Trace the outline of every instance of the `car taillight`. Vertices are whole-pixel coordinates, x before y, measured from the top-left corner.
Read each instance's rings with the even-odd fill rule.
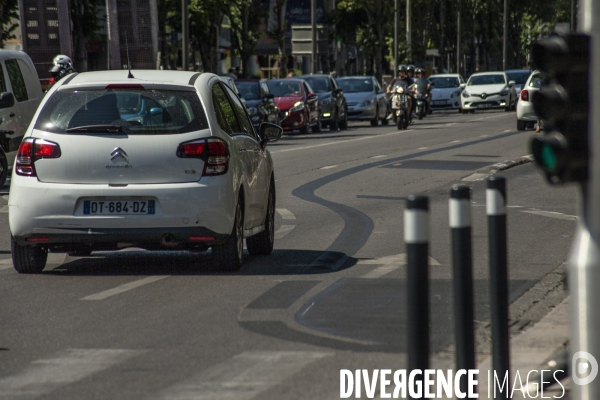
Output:
[[[228,169],[229,153],[226,141],[216,138],[208,138],[182,143],[178,147],[177,152],[177,156],[181,158],[197,158],[201,159],[205,162],[202,176],[212,176],[225,174]]]
[[[36,176],[34,162],[40,159],[53,158],[58,158],[62,155],[58,144],[41,139],[31,138],[25,138],[22,142],[18,150],[16,158],[16,174],[24,176]]]
[[[522,90],[521,92],[521,96],[520,96],[522,101],[529,101],[529,95],[528,90]]]

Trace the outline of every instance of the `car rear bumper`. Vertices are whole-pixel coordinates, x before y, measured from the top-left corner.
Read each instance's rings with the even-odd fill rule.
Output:
[[[132,185],[121,187],[113,187],[106,185],[91,185],[63,184],[39,182],[36,178],[17,176],[13,173],[8,208],[11,234],[20,241],[41,233],[48,234],[52,243],[58,243],[62,240],[72,243],[87,243],[91,240],[106,242],[136,242],[150,238],[154,240],[173,231],[198,232],[195,236],[203,236],[203,232],[212,232],[211,236],[217,238],[232,232],[235,206],[235,196],[232,192],[231,174],[205,178],[193,183]],[[155,200],[154,214],[132,215],[96,215],[84,214],[83,202],[87,199],[111,201],[146,199]],[[118,233],[116,238],[102,232]]]

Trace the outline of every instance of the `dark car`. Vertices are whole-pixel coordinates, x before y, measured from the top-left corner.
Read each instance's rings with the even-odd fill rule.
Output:
[[[307,82],[303,79],[291,78],[286,79],[281,79],[267,80],[266,82],[270,92],[275,96],[275,102],[280,110],[281,120],[281,127],[286,131],[300,130],[301,133],[308,133],[309,126],[313,132],[320,132],[320,124],[319,101],[318,97]]]
[[[505,71],[510,81],[514,81],[516,85],[514,85],[517,96],[519,96],[521,91],[532,72],[533,71],[524,69],[522,70],[507,70]]]
[[[234,81],[240,97],[245,100],[247,109],[253,124],[257,128],[262,122],[269,122],[280,125],[280,112],[274,100],[274,96],[270,91],[265,81],[256,79],[239,79]]]
[[[323,74],[321,75],[307,75],[299,77],[308,82],[310,86],[319,98],[320,111],[321,115],[321,125],[335,131],[339,128],[343,129],[347,129],[348,120],[346,99],[341,88],[338,85],[335,79],[329,75]]]

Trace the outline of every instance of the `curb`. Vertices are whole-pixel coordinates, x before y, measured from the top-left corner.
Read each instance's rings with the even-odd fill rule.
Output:
[[[535,161],[534,160],[533,154],[525,156],[519,157],[512,160],[506,160],[500,163],[493,164],[489,169],[493,171],[500,171],[508,169],[518,165],[520,165]]]

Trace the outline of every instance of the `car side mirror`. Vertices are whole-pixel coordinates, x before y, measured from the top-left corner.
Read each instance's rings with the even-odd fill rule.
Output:
[[[516,84],[516,82],[511,80],[510,82],[509,80],[509,86],[512,87]]]
[[[464,90],[466,86],[466,84],[465,83],[461,83],[460,86],[460,88]]]
[[[312,99],[317,97],[318,96],[314,93],[309,93],[307,96],[308,99]]]
[[[342,91],[342,89],[341,88],[337,88],[335,89],[331,92],[335,95],[337,95],[341,93]]]
[[[15,102],[15,100],[14,96],[12,92],[4,92],[0,94],[0,109],[9,108],[14,106]]]
[[[266,100],[267,99],[271,99],[275,98],[274,94],[270,93],[269,93],[265,95]]]
[[[157,107],[155,107],[150,109],[150,115],[161,115],[163,112],[163,108]]]
[[[278,125],[272,123],[266,122],[262,122],[259,128],[259,132],[261,139],[260,145],[264,148],[267,142],[274,142],[280,139],[283,133],[283,129]]]

